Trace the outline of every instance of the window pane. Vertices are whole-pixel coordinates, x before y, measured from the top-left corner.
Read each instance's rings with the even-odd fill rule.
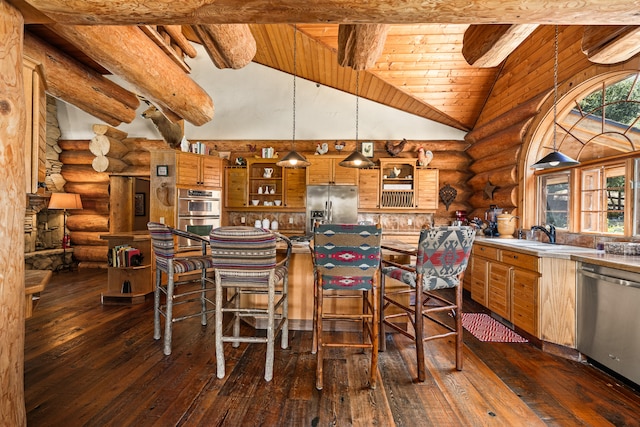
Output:
[[[624,165],[609,166],[582,170],[581,207],[581,231],[620,234],[624,233],[625,180],[625,169]]]
[[[539,216],[544,224],[552,224],[558,228],[564,229],[568,229],[568,213],[570,197],[569,184],[569,175],[566,171],[562,173],[542,176],[540,182],[540,187],[542,192],[541,197],[541,211]]]

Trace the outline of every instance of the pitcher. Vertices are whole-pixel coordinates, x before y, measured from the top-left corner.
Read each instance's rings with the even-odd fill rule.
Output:
[[[264,172],[263,177],[266,178],[271,178],[272,174],[274,169],[272,168],[264,168]]]

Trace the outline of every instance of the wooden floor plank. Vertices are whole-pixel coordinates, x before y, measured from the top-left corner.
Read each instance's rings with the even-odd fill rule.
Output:
[[[25,328],[25,402],[29,427],[61,425],[112,426],[272,425],[293,426],[357,425],[404,426],[492,425],[552,425],[557,426],[596,425],[634,426],[640,409],[640,394],[614,377],[590,365],[543,352],[531,344],[482,343],[465,331],[465,361],[462,373],[454,369],[452,340],[439,340],[426,343],[427,381],[418,384],[414,342],[399,334],[387,334],[387,351],[379,353],[378,386],[374,391],[368,388],[369,351],[339,348],[326,350],[324,390],[315,390],[316,358],[311,352],[311,331],[291,331],[289,349],[276,348],[273,382],[264,382],[265,344],[242,344],[237,349],[225,343],[226,378],[217,380],[213,323],[203,327],[197,318],[175,324],[171,356],[162,355],[162,340],[154,341],[152,301],[129,307],[101,306],[100,295],[106,285],[106,270],[84,270],[55,274]],[[464,300],[467,312],[482,309],[470,300]],[[250,327],[243,324],[243,332],[265,334]],[[344,333],[333,335],[340,341]]]

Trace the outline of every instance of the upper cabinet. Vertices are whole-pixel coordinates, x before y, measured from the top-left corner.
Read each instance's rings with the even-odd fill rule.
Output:
[[[176,184],[180,186],[192,186],[213,187],[220,188],[222,185],[222,165],[223,159],[216,157],[183,152],[176,152]]]
[[[338,165],[347,155],[317,155],[313,156],[308,156],[307,159],[311,164],[307,168],[306,178],[307,185],[322,185],[327,184],[350,185],[358,185],[358,168],[348,168]]]
[[[358,208],[363,210],[379,208],[380,198],[379,190],[380,188],[380,177],[379,179],[380,171],[376,168],[359,169],[358,200]]]
[[[225,206],[229,208],[247,207],[247,169],[243,167],[232,166],[225,169]]]
[[[380,160],[380,209],[405,209],[436,210],[438,206],[438,169],[430,169],[416,166],[416,159],[386,158]]]

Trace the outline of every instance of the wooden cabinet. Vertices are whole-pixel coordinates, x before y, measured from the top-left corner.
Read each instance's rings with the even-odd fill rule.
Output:
[[[183,152],[176,152],[176,184],[180,186],[191,187],[196,186],[220,188],[222,185],[222,165],[223,159],[216,157]]]
[[[475,242],[470,261],[471,268],[467,276],[470,283],[472,299],[488,308],[493,312],[525,331],[536,337],[540,337],[539,320],[539,286],[541,274],[540,260],[538,256],[523,253],[516,250],[501,249]]]
[[[131,265],[127,260],[127,253],[123,250],[109,257],[111,261],[108,269],[107,290],[101,296],[102,304],[135,304],[144,302],[147,295],[154,291],[154,285],[152,279],[152,255],[150,237],[147,231],[141,232],[115,233],[101,235],[100,238],[108,241],[109,252],[117,252],[113,249],[128,247],[138,249],[143,258],[141,265]]]
[[[267,158],[263,159],[248,159],[247,163],[248,185],[248,206],[253,206],[268,207],[272,208],[282,206],[284,193],[284,179],[283,168],[276,165],[278,159]]]
[[[225,206],[228,208],[235,208],[247,206],[247,169],[244,167],[227,167],[225,170]]]
[[[290,208],[299,208],[304,209],[306,205],[306,173],[305,169],[295,168],[284,168],[284,206]]]
[[[307,185],[322,185],[327,184],[354,185],[358,185],[358,168],[348,168],[338,165],[347,155],[341,155],[337,156],[331,155],[323,155],[321,156],[310,156],[307,158],[311,165],[307,167],[306,180]]]
[[[415,159],[400,159],[388,158],[379,160],[380,164],[380,209],[407,209],[436,210],[438,206],[438,169],[417,168]]]
[[[379,189],[380,182],[379,175],[379,169],[372,168],[370,169],[361,169],[359,172],[359,182],[358,186],[359,192],[358,199],[358,205],[359,209],[375,209],[379,208],[379,202],[380,198]]]

